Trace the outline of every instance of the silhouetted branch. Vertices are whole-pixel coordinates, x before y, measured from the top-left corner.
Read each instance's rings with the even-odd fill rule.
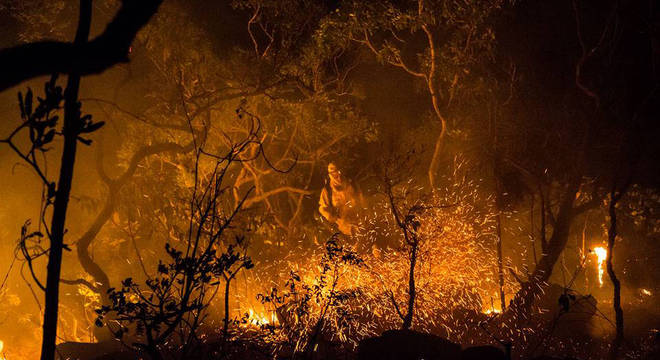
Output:
[[[78,279],[72,280],[64,279],[60,279],[60,282],[64,284],[71,285],[83,285],[95,292],[99,291],[98,290],[92,283],[84,279],[80,278]]]
[[[0,50],[0,62],[10,71],[3,71],[0,75],[0,91],[16,85],[23,81],[39,76],[57,73],[67,73],[75,72],[82,75],[98,74],[119,63],[128,62],[128,56],[131,44],[137,33],[149,20],[156,12],[163,0],[123,0],[121,8],[102,34],[87,43],[76,45],[68,42],[44,41],[26,44]],[[49,61],[43,61],[46,56]]]

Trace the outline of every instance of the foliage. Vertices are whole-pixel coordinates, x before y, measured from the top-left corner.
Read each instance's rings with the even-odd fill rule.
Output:
[[[33,268],[34,260],[48,254],[49,248],[42,246],[42,239],[46,237],[51,240],[51,235],[47,220],[48,210],[53,207],[57,191],[57,183],[48,178],[47,168],[46,153],[52,149],[55,136],[63,136],[64,130],[59,128],[59,116],[65,97],[62,87],[56,84],[58,76],[54,75],[44,85],[44,98],[36,97],[37,102],[36,107],[33,92],[29,87],[24,97],[19,91],[18,100],[22,123],[12,131],[8,137],[0,141],[7,144],[16,154],[32,168],[43,183],[43,199],[40,210],[40,218],[38,224],[39,230],[29,231],[31,220],[26,221],[22,228],[18,247],[31,272],[33,278],[38,286],[45,291],[45,287],[37,277]],[[98,130],[104,125],[104,121],[94,122],[91,115],[86,115],[78,116],[78,121],[73,127],[73,132],[71,136],[75,136],[80,143],[91,145],[91,140],[81,137],[82,134],[89,134]],[[24,150],[17,145],[17,138],[27,129],[28,148]],[[80,102],[74,105],[78,115],[80,114]],[[70,250],[67,245],[63,244],[64,249]]]
[[[154,359],[162,358],[161,346],[170,340],[173,333],[179,334],[181,353],[186,354],[199,344],[197,330],[207,317],[206,310],[215,294],[212,289],[220,284],[221,277],[228,283],[241,269],[249,269],[253,267],[252,259],[245,253],[247,245],[243,237],[235,236],[233,244],[228,242],[231,224],[251,190],[243,198],[232,211],[225,212],[221,206],[223,196],[228,192],[223,182],[230,166],[241,161],[249,161],[245,153],[246,147],[254,141],[253,132],[241,141],[233,145],[224,157],[206,153],[201,147],[197,152],[196,170],[200,167],[201,155],[212,159],[213,169],[200,185],[196,172],[194,188],[190,203],[191,216],[187,233],[181,241],[186,250],[179,250],[168,242],[165,247],[170,261],[166,263],[159,262],[157,275],[148,279],[144,287],[137,285],[130,277],[124,280],[120,289],[110,288],[109,295],[112,305],[104,306],[97,310],[98,317],[96,324],[103,327],[105,318],[109,313],[113,316],[107,324],[119,339],[129,332],[129,327],[135,326],[133,347],[137,350],[145,351]]]
[[[318,261],[317,267],[318,271],[312,278],[309,273],[304,279],[298,272],[292,271],[281,292],[276,286],[267,294],[260,294],[256,297],[264,304],[269,304],[276,311],[284,333],[289,343],[295,351],[309,353],[320,340],[322,336],[334,340],[346,340],[346,334],[350,329],[355,316],[347,305],[350,301],[359,297],[359,289],[351,287],[346,278],[346,270],[355,267],[362,267],[364,263],[360,256],[348,246],[340,243],[339,235],[335,235],[325,243],[324,253]]]
[[[209,299],[205,297],[209,289],[219,285],[221,279],[226,272],[234,275],[242,269],[249,270],[254,266],[249,256],[236,251],[246,248],[245,240],[237,237],[234,243],[229,245],[223,253],[217,254],[215,249],[209,249],[194,257],[185,257],[182,252],[166,244],[166,250],[172,261],[166,264],[160,263],[158,267],[158,275],[146,281],[146,288],[137,284],[130,278],[123,280],[121,289],[110,288],[109,295],[113,305],[101,307],[97,312],[99,316],[96,321],[97,326],[103,326],[104,316],[110,313],[114,314],[112,322],[121,325],[112,332],[120,339],[129,331],[128,325],[135,325],[135,335],[139,338],[146,339],[146,343],[132,343],[137,349],[151,351],[159,346],[158,337],[174,325],[178,325],[185,319],[192,317],[198,325],[204,319],[199,314],[209,306]],[[198,335],[193,333],[198,330],[192,326],[185,330],[184,334],[196,339]]]

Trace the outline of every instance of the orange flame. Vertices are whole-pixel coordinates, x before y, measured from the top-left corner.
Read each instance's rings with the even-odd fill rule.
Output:
[[[278,323],[278,319],[274,312],[270,317],[267,316],[262,313],[257,313],[251,308],[249,308],[248,313],[249,316],[248,321],[249,325],[257,326],[264,325],[275,325]]]
[[[6,359],[3,354],[4,343],[1,339],[0,342],[0,360],[6,360]]]
[[[607,255],[607,250],[603,247],[596,247],[593,251],[597,258],[598,264],[598,275],[600,286],[601,288],[603,284],[603,279],[604,269],[603,265],[606,259]]]

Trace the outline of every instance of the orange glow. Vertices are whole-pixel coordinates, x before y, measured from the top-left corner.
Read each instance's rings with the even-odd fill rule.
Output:
[[[487,315],[496,314],[502,313],[500,309],[492,308],[488,308],[490,309],[486,309],[483,313]]]
[[[593,251],[597,258],[598,270],[598,275],[600,286],[601,288],[603,284],[603,279],[604,269],[603,265],[606,259],[607,255],[607,250],[603,247],[596,247]]]
[[[265,325],[274,325],[278,323],[278,319],[274,311],[270,316],[270,317],[262,313],[256,313],[252,308],[248,308],[248,325],[256,326]]]

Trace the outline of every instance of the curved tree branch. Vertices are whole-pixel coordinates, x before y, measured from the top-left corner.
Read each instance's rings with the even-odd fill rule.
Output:
[[[192,150],[192,143],[184,146],[170,142],[165,142],[142,147],[133,155],[125,172],[115,179],[109,179],[108,185],[109,189],[109,193],[104,206],[88,229],[77,242],[77,254],[81,265],[86,272],[92,276],[97,284],[98,292],[105,297],[105,292],[109,287],[109,281],[108,277],[101,267],[92,259],[89,253],[89,246],[106,223],[111,217],[116,207],[117,195],[121,188],[128,182],[135,172],[139,164],[146,158],[152,155],[165,152],[183,153]]]
[[[83,44],[76,44],[68,42],[44,41],[26,44],[0,50],[0,62],[6,68],[12,70],[0,73],[0,91],[7,89],[18,84],[23,81],[39,76],[57,73],[70,73],[74,71],[78,74],[83,75],[98,74],[119,63],[128,62],[128,55],[130,47],[137,33],[150,19],[156,12],[163,0],[123,0],[121,8],[102,34],[90,41]],[[48,57],[49,61],[43,61],[44,57]]]

